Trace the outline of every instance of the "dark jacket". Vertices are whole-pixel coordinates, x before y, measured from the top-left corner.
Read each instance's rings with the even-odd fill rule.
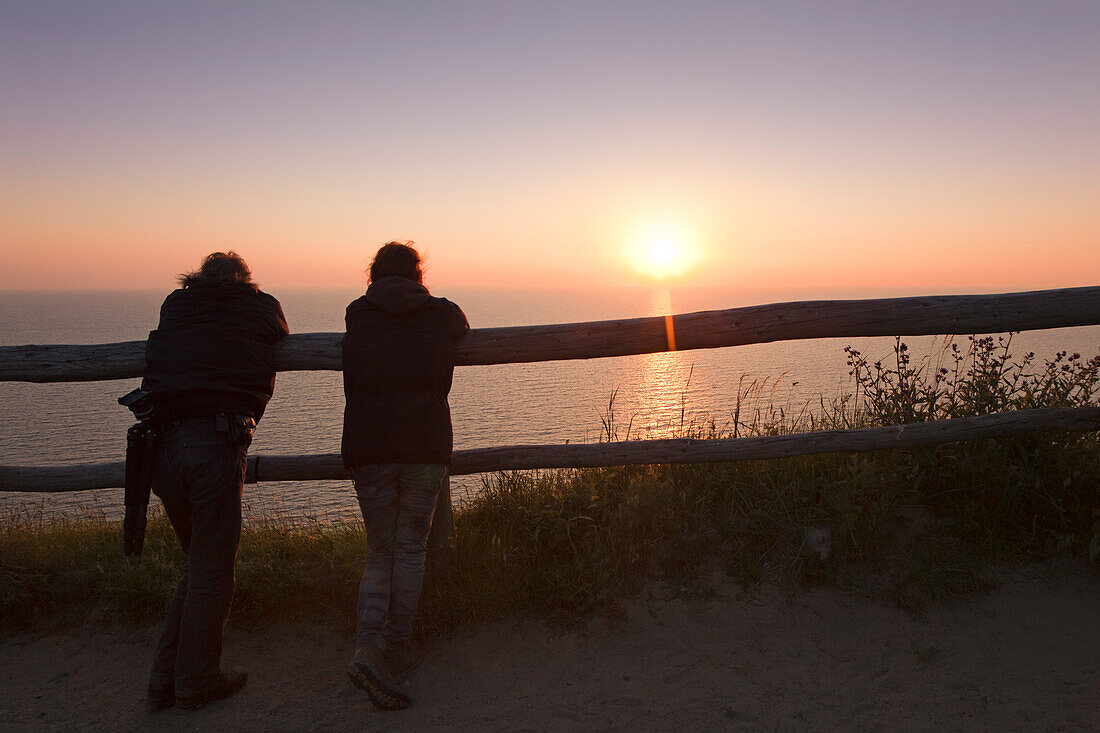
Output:
[[[446,299],[431,296],[425,287],[405,278],[392,275],[371,283],[365,295],[352,302],[346,310],[346,332],[342,345],[344,385],[346,401],[342,447],[345,466],[389,463],[450,463],[453,436],[447,397],[452,381],[456,340],[470,329],[462,309]]]
[[[279,303],[275,298],[246,283],[200,284],[173,291],[162,304],[158,328],[150,333],[146,346],[146,366],[142,387],[152,393],[156,420],[160,421],[225,413],[239,413],[260,419],[272,394],[275,379],[274,345],[288,334],[288,328]]]

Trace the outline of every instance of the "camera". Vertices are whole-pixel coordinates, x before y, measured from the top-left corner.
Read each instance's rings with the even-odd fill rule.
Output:
[[[130,409],[136,418],[141,421],[148,421],[153,415],[154,408],[153,403],[152,394],[139,387],[123,396],[118,398],[118,403]]]

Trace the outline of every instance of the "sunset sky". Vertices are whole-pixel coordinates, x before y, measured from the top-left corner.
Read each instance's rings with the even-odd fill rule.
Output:
[[[232,248],[244,255],[265,287],[363,284],[362,270],[379,243],[412,238],[428,253],[431,286],[610,287],[665,277],[672,282],[735,288],[886,287],[915,293],[1012,290],[1100,284],[1100,1],[989,2],[401,2],[40,2],[0,5],[0,288],[165,288],[209,251]]]

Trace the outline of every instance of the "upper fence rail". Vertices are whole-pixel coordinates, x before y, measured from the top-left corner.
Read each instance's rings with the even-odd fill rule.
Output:
[[[879,299],[803,301],[653,317],[550,325],[473,329],[458,342],[456,358],[457,365],[480,365],[594,358],[816,338],[963,334],[1020,331],[1100,324],[1100,286],[984,295],[950,295]],[[141,377],[144,367],[144,340],[108,344],[0,346],[0,381],[51,382],[108,380]],[[340,333],[290,334],[276,349],[276,370],[341,370]]]

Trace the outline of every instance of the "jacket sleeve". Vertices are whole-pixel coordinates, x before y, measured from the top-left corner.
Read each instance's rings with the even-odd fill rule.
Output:
[[[276,317],[276,326],[278,333],[276,340],[277,341],[284,339],[289,333],[289,328],[284,314],[281,308],[281,304],[276,299],[275,303]]]
[[[450,329],[453,335],[456,339],[462,336],[470,330],[470,326],[467,318],[459,306],[451,301],[447,300],[447,304],[449,308],[449,313]]]
[[[263,294],[268,301],[269,306],[272,330],[271,335],[271,342],[276,343],[286,337],[289,333],[289,329],[279,301],[268,294]]]

